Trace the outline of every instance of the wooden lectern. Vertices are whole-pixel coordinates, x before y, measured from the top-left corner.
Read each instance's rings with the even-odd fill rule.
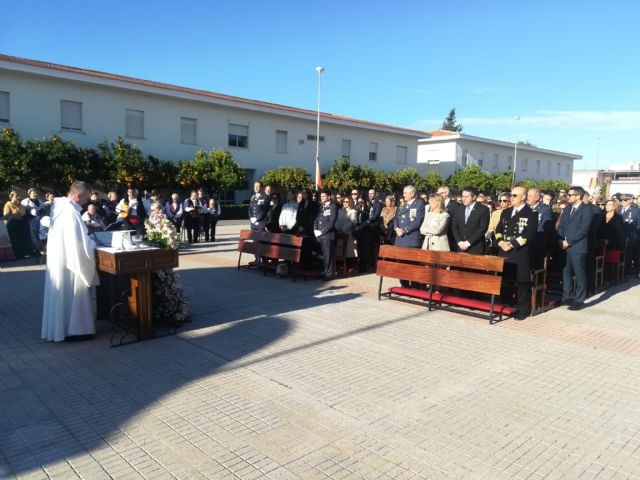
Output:
[[[121,301],[120,295],[123,290],[123,278],[129,280],[125,285],[126,290],[130,287],[131,295],[128,299],[129,312],[135,321],[135,325],[128,325],[136,333],[138,340],[145,340],[153,337],[152,314],[152,300],[151,271],[176,268],[179,264],[178,250],[151,248],[132,250],[117,250],[112,248],[98,247],[96,251],[97,257],[97,263],[101,284],[97,290],[98,318],[110,319],[112,306]]]

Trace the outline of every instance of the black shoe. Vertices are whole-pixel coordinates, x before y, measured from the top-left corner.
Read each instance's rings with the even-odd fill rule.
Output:
[[[76,335],[66,336],[65,339],[67,341],[87,341],[95,339],[95,335],[93,334],[87,334],[85,335]]]
[[[573,305],[569,307],[569,310],[574,311],[578,311],[583,309],[584,307],[585,309],[585,304],[582,302],[578,302]]]

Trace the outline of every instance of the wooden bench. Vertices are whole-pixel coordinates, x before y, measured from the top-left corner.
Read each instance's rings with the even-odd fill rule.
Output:
[[[512,316],[517,312],[517,308],[496,303],[496,296],[500,296],[504,263],[504,258],[461,253],[433,251],[387,245],[380,245],[376,274],[380,277],[378,293],[379,300],[384,296],[394,299],[393,295],[427,301],[429,310],[436,308],[448,310],[460,311],[457,307],[487,312],[491,323],[502,320],[504,316]],[[383,281],[386,277],[428,285],[428,290],[399,286],[389,288],[386,293],[382,293]],[[490,301],[468,298],[444,292],[447,288],[490,295]]]
[[[289,273],[294,274],[294,278],[299,275],[306,275],[309,273],[300,268],[300,263],[303,240],[303,237],[281,233],[272,233],[264,231],[241,230],[237,249],[239,253],[237,269],[241,268],[242,253],[252,254],[263,260],[259,262],[250,262],[248,266],[252,266],[263,270],[265,276],[267,270],[276,270],[278,264],[281,260],[293,263]]]

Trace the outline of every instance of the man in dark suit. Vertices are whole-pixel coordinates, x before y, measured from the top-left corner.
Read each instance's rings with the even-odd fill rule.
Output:
[[[353,229],[358,243],[358,268],[361,273],[366,272],[369,267],[375,265],[374,252],[374,243],[379,238],[380,232],[380,216],[382,209],[382,205],[380,201],[377,197],[377,193],[375,189],[368,190],[368,199],[359,215],[359,224]]]
[[[505,258],[505,267],[504,274],[506,278],[512,280],[517,287],[517,304],[518,310],[517,319],[522,320],[529,316],[531,312],[530,296],[531,286],[531,278],[530,274],[531,264],[531,255],[530,248],[536,237],[538,226],[538,216],[524,200],[528,198],[526,189],[522,187],[514,187],[511,193],[511,207],[504,209],[501,214],[500,220],[496,228],[496,240],[498,241],[499,255]],[[506,288],[503,302],[511,304],[509,292]]]
[[[552,246],[552,240],[555,239],[555,224],[552,210],[550,206],[542,202],[542,194],[539,188],[533,188],[528,190],[526,203],[537,216],[537,231],[535,237],[530,242],[529,248],[531,252],[531,269],[542,269],[544,264],[544,259]]]
[[[485,234],[488,228],[490,217],[490,210],[485,206],[476,202],[477,192],[473,187],[465,187],[462,192],[462,199],[463,205],[456,207],[453,215],[452,224],[452,231],[457,251],[475,254],[484,254],[485,248]]]
[[[589,229],[586,262],[587,286],[587,292],[589,296],[595,293],[595,272],[596,262],[595,258],[596,254],[597,232],[602,218],[602,212],[600,208],[592,202],[591,195],[587,192],[585,192],[582,199],[583,203],[592,213],[592,221]]]
[[[335,224],[337,217],[338,210],[336,204],[331,201],[330,191],[324,190],[320,194],[320,203],[313,227],[316,240],[320,246],[321,251],[323,258],[323,264],[324,268],[323,272],[325,280],[331,280],[333,276],[333,243],[335,236]]]
[[[394,245],[397,246],[417,248],[421,248],[422,244],[422,236],[420,232],[420,228],[423,222],[425,215],[425,204],[423,200],[418,197],[417,190],[414,186],[408,184],[403,190],[404,204],[399,207],[393,222],[394,229],[396,234]],[[412,284],[410,281],[400,280],[401,286],[408,287]]]
[[[569,310],[581,310],[584,306],[587,290],[586,263],[589,230],[593,217],[591,209],[584,205],[582,201],[584,191],[582,187],[572,186],[568,192],[569,205],[563,210],[557,232],[561,249],[564,251],[563,260],[563,304],[573,302]],[[573,286],[573,276],[575,276],[576,288],[574,297]]]
[[[450,191],[449,187],[445,186],[438,187],[437,193],[443,197],[446,210],[449,215],[449,220],[447,228],[447,234],[451,251],[456,251],[456,243],[453,235],[452,226],[452,221],[456,208],[460,206],[456,201],[450,198]]]

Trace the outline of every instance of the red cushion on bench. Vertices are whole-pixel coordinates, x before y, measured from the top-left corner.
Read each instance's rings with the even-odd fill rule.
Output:
[[[388,289],[388,292],[411,297],[420,298],[428,301],[430,297],[429,291],[425,290],[421,290],[404,287],[392,287]],[[438,292],[434,292],[432,300],[438,302],[442,299],[442,295]]]
[[[491,308],[490,302],[474,299],[465,298],[451,295],[442,296],[442,302],[445,303],[489,312]],[[507,315],[511,315],[517,312],[517,308],[495,303],[494,306],[494,313],[502,313]]]
[[[607,250],[605,254],[605,262],[608,263],[619,263],[620,261],[620,257],[621,251],[619,250]]]

